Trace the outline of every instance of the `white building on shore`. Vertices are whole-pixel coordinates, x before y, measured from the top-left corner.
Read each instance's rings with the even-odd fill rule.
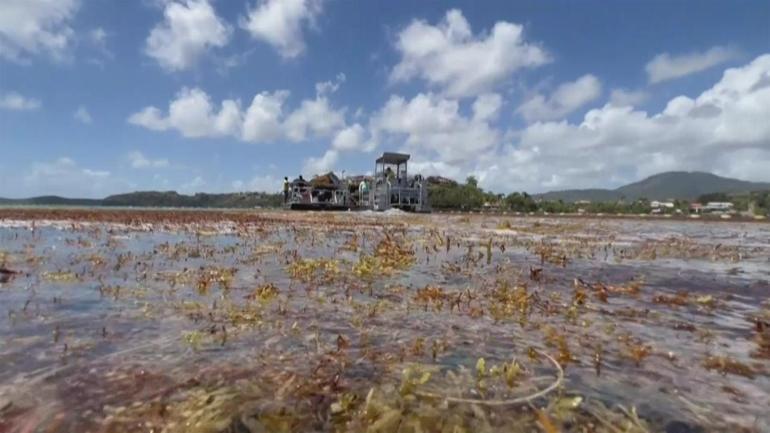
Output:
[[[675,206],[674,202],[668,201],[659,201],[655,200],[650,202],[650,207],[654,209],[661,208],[673,209]]]
[[[732,211],[734,207],[733,203],[729,202],[708,202],[702,209],[703,212],[720,212],[724,213]]]

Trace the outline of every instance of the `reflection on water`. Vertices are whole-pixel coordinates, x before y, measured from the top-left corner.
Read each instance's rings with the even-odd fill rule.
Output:
[[[480,400],[524,395],[555,374],[539,353],[549,354],[565,368],[563,391],[607,406],[633,407],[652,431],[663,429],[770,431],[769,335],[762,324],[770,321],[770,229],[765,225],[660,221],[546,220],[472,216],[390,216],[337,214],[305,216],[271,214],[270,221],[246,223],[220,222],[184,223],[146,221],[135,226],[93,222],[43,222],[5,221],[0,232],[0,306],[0,431],[346,431],[418,431],[387,424],[388,411],[372,409],[372,387],[386,395],[389,388],[401,386],[401,395],[428,388]],[[475,372],[481,357],[488,366],[503,366],[511,387],[493,385],[494,367]],[[429,383],[412,382],[401,373],[414,368],[433,371]],[[541,424],[532,412],[495,415],[490,408],[490,426],[515,415]],[[442,420],[458,414],[439,404],[431,407]],[[567,416],[559,413],[551,398],[550,415],[557,423]],[[520,363],[524,372],[520,378],[510,371]],[[462,370],[477,378],[462,382]]]

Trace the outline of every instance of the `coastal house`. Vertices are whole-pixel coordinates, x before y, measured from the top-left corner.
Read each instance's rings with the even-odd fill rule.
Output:
[[[673,202],[669,201],[659,201],[655,200],[651,202],[650,203],[650,207],[654,209],[672,209],[676,206]]]
[[[733,203],[729,202],[708,202],[702,209],[703,212],[724,213],[731,212],[734,207]]]
[[[692,213],[698,214],[702,212],[704,206],[700,203],[696,202],[689,204],[689,209],[691,214]]]

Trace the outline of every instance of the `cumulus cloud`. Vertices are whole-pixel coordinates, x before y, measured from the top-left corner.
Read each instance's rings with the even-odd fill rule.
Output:
[[[374,141],[367,139],[367,132],[358,122],[339,131],[335,136],[332,142],[332,149],[343,152],[352,151],[360,151],[369,152],[373,150],[376,144]]]
[[[489,111],[491,101],[495,99],[482,95],[474,102],[475,112],[473,117],[464,116],[460,110],[460,102],[456,99],[446,98],[438,95],[420,93],[410,100],[397,96],[391,96],[382,108],[372,116],[370,128],[378,141],[402,143],[405,149],[421,155],[436,155],[440,161],[452,164],[475,159],[479,154],[493,150],[500,138],[500,133],[487,122],[489,114],[496,110]]]
[[[46,55],[55,60],[61,60],[65,58],[72,44],[74,32],[70,24],[80,4],[79,0],[5,0],[0,3],[0,58],[16,61],[26,61],[33,55]]]
[[[322,0],[258,0],[257,4],[250,9],[246,17],[241,18],[241,27],[249,32],[252,37],[270,44],[283,58],[295,58],[304,52],[305,48],[303,33],[305,26],[313,25],[316,18],[322,11]]]
[[[760,148],[749,148],[747,149],[739,149],[724,155],[724,163],[719,167],[715,167],[714,172],[719,175],[743,179],[753,179],[766,181],[770,180],[767,168],[770,161],[770,148],[758,149]]]
[[[737,54],[735,50],[726,47],[716,46],[704,52],[696,52],[680,55],[672,55],[668,53],[659,54],[646,64],[645,69],[647,73],[649,82],[653,84],[682,77],[706,70],[734,58]]]
[[[285,127],[286,133],[289,139],[296,142],[304,141],[308,134],[319,136],[328,136],[334,131],[345,125],[344,110],[334,110],[326,97],[320,96],[313,100],[304,100],[299,107],[289,115],[285,122]]]
[[[411,172],[415,173],[419,173],[424,176],[440,176],[450,178],[450,179],[461,180],[464,175],[468,174],[467,168],[460,165],[450,164],[440,161],[432,161],[418,158],[414,161],[410,161],[409,167]]]
[[[156,131],[176,130],[186,137],[192,138],[229,136],[244,141],[258,143],[272,142],[282,139],[298,142],[304,141],[310,137],[327,137],[345,126],[344,109],[335,109],[324,95],[319,95],[314,99],[303,100],[296,110],[286,113],[284,109],[285,102],[289,95],[288,91],[261,92],[255,95],[250,105],[244,111],[240,100],[224,99],[217,108],[211,101],[209,95],[199,88],[183,88],[169,104],[168,115],[156,107],[147,107],[127,118],[130,123]]]
[[[155,107],[147,107],[140,111],[131,115],[128,120],[130,123],[153,130],[162,131],[172,129],[178,130],[183,136],[192,138],[207,137],[214,137],[230,135],[240,136],[243,122],[240,101],[234,100],[224,100],[217,111],[212,104],[209,97],[203,90],[196,88],[183,88],[169,104],[168,115],[164,114],[161,110]]]
[[[128,118],[128,122],[135,125],[145,127],[145,128],[157,131],[163,131],[168,129],[169,127],[165,118],[161,110],[155,107],[146,107],[142,110],[133,114]]]
[[[376,139],[360,123],[355,123],[338,130],[332,139],[330,148],[320,157],[312,157],[305,160],[303,167],[303,173],[313,175],[327,172],[333,170],[338,162],[341,154],[348,152],[370,152],[374,150],[377,145]]]
[[[355,123],[338,130],[334,135],[331,142],[331,147],[320,157],[312,157],[305,160],[303,168],[304,173],[311,175],[327,172],[333,170],[338,161],[341,154],[347,152],[372,152],[377,145],[375,138],[359,123]]]
[[[310,175],[334,169],[346,152],[370,150],[377,146],[406,151],[412,154],[412,170],[426,174],[440,174],[461,180],[470,174],[477,175],[482,186],[498,191],[524,190],[535,192],[553,189],[618,185],[666,170],[702,170],[749,179],[767,180],[765,167],[770,164],[770,80],[770,54],[758,57],[746,65],[726,70],[719,81],[698,95],[681,95],[670,99],[663,109],[651,113],[635,108],[646,95],[638,91],[614,89],[605,105],[589,109],[577,122],[552,117],[532,123],[518,130],[503,131],[495,125],[504,104],[503,97],[493,93],[482,93],[473,99],[423,91],[410,98],[393,95],[377,110],[351,124],[345,124],[343,115],[328,128],[326,122],[286,121],[297,111],[296,119],[303,119],[306,113],[335,110],[322,91],[304,109],[301,103],[293,112],[286,109],[287,92],[259,93],[247,108],[238,101],[226,101],[215,107],[204,92],[182,91],[176,99],[197,101],[204,109],[169,109],[167,114],[152,106],[134,115],[136,122],[155,129],[175,129],[188,136],[220,134],[248,141],[262,142],[269,138],[284,139],[304,137],[308,139],[321,132],[329,141],[328,150],[319,156],[304,161],[303,173]],[[582,78],[570,84],[581,91],[581,79],[597,92],[582,92],[562,85],[543,98],[545,105],[555,111],[585,106],[586,94],[601,93],[600,85],[590,86],[592,80]],[[233,127],[215,127],[218,118],[234,118]],[[197,120],[184,123],[181,112],[198,112]],[[231,103],[233,114],[223,116],[225,102]],[[200,124],[210,125],[199,132]]]
[[[132,168],[138,169],[155,168],[165,168],[170,165],[168,159],[163,158],[155,159],[151,159],[147,157],[139,151],[133,151],[128,154],[128,159],[130,164]]]
[[[87,109],[83,106],[79,106],[77,110],[73,114],[74,119],[84,124],[92,124],[93,120],[90,114]]]
[[[548,97],[538,94],[529,99],[520,106],[518,111],[528,122],[559,119],[565,116],[588,103],[598,98],[601,94],[601,83],[594,75],[587,74],[572,82],[563,83]]]
[[[390,79],[396,82],[418,78],[454,97],[461,96],[472,96],[490,91],[510,78],[512,73],[523,68],[537,67],[550,61],[548,54],[539,45],[525,41],[522,25],[501,21],[496,23],[490,32],[473,35],[470,26],[461,11],[454,9],[447,12],[443,20],[435,26],[421,20],[415,20],[398,34],[395,46],[401,57],[400,61],[391,72]]]
[[[412,153],[411,169],[424,174],[438,174],[460,180],[471,174],[476,175],[483,187],[502,192],[517,190],[536,192],[554,189],[616,186],[667,170],[701,170],[741,178],[768,181],[767,168],[770,164],[770,102],[770,54],[760,56],[742,67],[727,69],[719,81],[695,97],[682,95],[672,98],[661,111],[650,113],[634,108],[645,95],[640,92],[616,90],[604,106],[588,110],[580,121],[546,120],[535,122],[519,130],[499,131],[488,119],[495,117],[481,114],[495,112],[494,98],[481,96],[471,103],[470,116],[458,100],[435,94],[419,94],[410,100],[394,95],[371,118],[369,129],[380,142]],[[554,99],[555,92],[546,101]]]
[[[276,140],[284,136],[284,130],[282,122],[283,114],[283,105],[290,92],[284,90],[280,90],[271,93],[267,92],[263,92],[258,94],[254,97],[250,106],[244,116],[241,139],[245,141],[254,142],[267,142]]]
[[[339,152],[333,149],[329,149],[319,158],[312,157],[305,160],[303,167],[303,173],[309,176],[326,173],[330,171],[333,171],[339,159]]]
[[[0,95],[0,109],[15,111],[30,111],[39,109],[41,105],[40,101],[36,99],[26,97],[15,92],[11,92]]]
[[[176,71],[188,69],[195,64],[205,52],[211,48],[222,47],[228,43],[231,37],[232,29],[226,22],[217,16],[215,11],[208,0],[183,0],[166,2],[164,10],[164,20],[152,30],[146,41],[145,53],[155,59],[165,70]]]
[[[632,107],[610,104],[588,111],[580,123],[574,124],[565,121],[536,123],[519,132],[517,141],[505,146],[494,162],[468,167],[480,171],[482,184],[504,190],[517,189],[540,191],[547,189],[616,185],[667,170],[705,170],[760,180],[769,180],[760,166],[770,166],[770,125],[766,121],[770,116],[770,55],[763,55],[743,67],[727,69],[718,83],[695,98],[679,96],[670,100],[663,111],[653,114],[636,110]]]

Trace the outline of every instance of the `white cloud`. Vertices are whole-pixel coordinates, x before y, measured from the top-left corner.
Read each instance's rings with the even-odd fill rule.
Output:
[[[465,168],[458,165],[454,165],[439,161],[418,160],[413,161],[409,161],[409,170],[413,173],[418,173],[424,176],[440,176],[461,181],[464,174],[467,174]]]
[[[26,172],[22,180],[24,191],[28,196],[45,195],[58,195],[78,197],[100,198],[124,189],[127,185],[118,179],[114,179],[109,171],[92,169],[80,167],[72,158],[63,157],[51,162],[35,162]]]
[[[223,101],[218,112],[214,111],[207,94],[198,88],[193,89],[183,89],[178,96],[169,106],[169,113],[168,122],[170,126],[180,130],[186,137],[222,136],[232,134],[238,135],[241,122],[240,101],[227,100]]]
[[[615,91],[607,105],[586,111],[581,121],[574,123],[562,120],[536,122],[522,129],[503,132],[494,127],[483,113],[495,113],[493,99],[478,98],[470,104],[472,115],[464,115],[468,110],[457,100],[434,94],[419,94],[410,100],[394,95],[371,117],[369,129],[378,142],[395,149],[400,148],[412,154],[411,168],[415,172],[444,175],[461,181],[469,174],[475,174],[483,187],[505,192],[516,190],[539,192],[554,189],[618,186],[662,171],[675,170],[703,170],[740,178],[768,181],[767,168],[770,164],[770,92],[770,54],[766,54],[741,67],[726,70],[719,82],[696,97],[680,96],[671,99],[661,112],[650,113],[633,108],[645,95],[641,92]],[[581,100],[564,96],[563,101]]]
[[[79,107],[75,112],[73,116],[76,120],[84,124],[92,124],[93,120],[90,114],[87,109],[83,106],[79,106]]]
[[[208,0],[167,1],[164,11],[164,21],[158,24],[151,32],[146,41],[145,53],[157,60],[166,71],[177,71],[187,69],[194,65],[207,50],[214,47],[224,47],[229,41],[233,30],[226,22],[217,16],[215,11]]]
[[[263,92],[256,94],[250,105],[244,111],[240,100],[224,99],[218,108],[213,105],[208,94],[198,88],[183,88],[169,104],[168,114],[155,107],[146,107],[128,118],[129,123],[157,131],[177,130],[184,136],[189,138],[230,136],[243,141],[258,143],[272,142],[282,139],[298,142],[304,141],[310,137],[328,137],[345,126],[344,109],[334,109],[325,96],[319,95],[314,99],[303,100],[297,109],[288,113],[284,113],[285,102],[289,95],[288,91]]]
[[[327,98],[320,96],[313,100],[303,100],[300,107],[289,115],[285,122],[286,133],[289,139],[296,142],[304,141],[309,133],[318,136],[328,136],[334,131],[344,126],[345,122],[343,110],[335,110],[331,107]]]
[[[588,111],[580,123],[556,122],[536,123],[519,132],[517,141],[505,147],[493,163],[483,164],[477,161],[467,170],[479,169],[483,185],[504,190],[525,189],[532,191],[567,188],[610,186],[636,180],[665,170],[706,170],[754,180],[768,180],[767,170],[759,168],[770,166],[770,124],[766,121],[770,116],[770,55],[763,55],[743,67],[727,69],[720,81],[694,99],[684,96],[674,97],[660,113],[650,114],[625,106],[610,104]]]
[[[337,133],[332,141],[332,149],[343,152],[350,151],[363,151],[367,152],[372,151],[376,143],[370,140],[367,141],[365,130],[360,124],[356,123],[341,130]]]
[[[42,54],[47,55],[56,60],[63,60],[67,55],[72,43],[74,32],[70,25],[80,3],[78,0],[3,0],[0,4],[0,58],[4,58],[14,61],[27,61],[30,56]]]
[[[678,78],[706,70],[734,58],[737,54],[735,50],[726,47],[716,46],[704,52],[695,52],[676,56],[668,53],[663,53],[658,55],[648,62],[645,68],[647,73],[649,82],[654,84],[655,83]]]
[[[147,107],[129,117],[129,123],[160,131],[172,129],[178,130],[183,136],[192,138],[205,137],[217,137],[229,135],[240,136],[243,120],[239,100],[224,100],[217,112],[213,106],[208,95],[203,90],[196,88],[183,88],[169,104],[168,116],[164,115],[162,111],[155,107]]]
[[[334,81],[329,81],[316,83],[316,87],[315,85],[317,95],[326,95],[330,94],[335,93],[346,80],[346,76],[344,73],[340,73],[336,76]]]
[[[39,109],[41,106],[40,100],[25,97],[15,92],[10,92],[0,96],[0,109],[16,111],[30,111]]]
[[[244,115],[243,130],[241,139],[250,142],[269,142],[277,140],[283,136],[283,127],[282,123],[283,111],[283,105],[289,94],[287,90],[280,90],[272,93],[264,92],[257,94],[252,101],[250,106]]]
[[[753,179],[766,181],[770,180],[768,173],[768,164],[770,161],[770,148],[760,149],[740,149],[724,155],[724,162],[721,167],[715,168],[714,172],[719,175],[743,179]]]
[[[575,110],[596,99],[601,95],[601,84],[597,78],[590,74],[586,74],[575,81],[561,84],[549,97],[538,94],[529,99],[519,107],[518,112],[529,122],[545,120],[552,120],[562,118]]]
[[[161,158],[157,159],[152,159],[148,158],[142,153],[138,151],[133,151],[128,154],[128,159],[132,168],[140,169],[151,168],[165,168],[170,165],[168,159]]]
[[[486,120],[480,107],[489,105],[489,96],[480,96],[474,104],[477,108],[476,117],[465,117],[460,111],[459,100],[446,98],[433,94],[420,93],[410,100],[397,96],[391,96],[382,109],[372,116],[370,128],[376,140],[388,143],[403,143],[404,149],[422,156],[436,155],[440,161],[452,164],[475,159],[480,154],[494,150],[501,136]]]
[[[167,130],[169,127],[162,111],[155,107],[146,107],[139,112],[133,114],[128,118],[128,122],[135,125],[144,127],[151,130],[160,131]]]
[[[471,96],[490,91],[510,78],[514,72],[523,68],[537,67],[550,61],[548,54],[538,45],[524,41],[523,26],[503,21],[497,22],[488,34],[482,33],[475,37],[468,23],[461,11],[454,9],[447,12],[443,21],[434,26],[420,20],[415,20],[398,34],[396,48],[402,58],[391,72],[391,81],[407,81],[414,78],[419,78],[444,91],[450,96]]]
[[[326,173],[333,170],[339,159],[339,152],[330,148],[319,158],[313,158],[313,157],[306,159],[303,168],[303,173],[308,176],[313,176]]]
[[[308,140],[318,132],[328,133],[329,146],[326,152],[304,161],[303,173],[310,175],[334,169],[346,152],[368,150],[378,146],[412,153],[412,171],[448,176],[460,180],[474,173],[483,186],[498,191],[524,190],[538,192],[550,189],[615,186],[666,170],[704,170],[747,179],[768,180],[765,167],[770,165],[770,83],[770,57],[768,53],[741,67],[726,70],[719,82],[695,97],[682,95],[671,99],[661,111],[649,113],[633,107],[645,96],[642,92],[615,89],[605,105],[587,111],[580,121],[546,120],[533,123],[519,130],[503,131],[494,125],[504,104],[503,97],[483,93],[471,100],[449,97],[445,94],[419,93],[411,98],[393,95],[379,109],[351,124],[332,122],[336,128],[319,128],[308,122],[296,120]],[[247,141],[260,142],[290,138],[286,120],[294,114],[285,108],[288,92],[259,93],[248,108],[231,99],[233,115],[223,116],[224,109],[214,107],[205,94],[197,95],[188,90],[180,93],[177,99],[193,98],[204,110],[185,109],[181,112],[199,112],[196,123],[210,125],[202,130],[209,136],[223,130],[241,131],[223,134]],[[150,107],[133,116],[150,128],[178,130],[187,136],[196,130],[181,120],[181,114],[172,116]],[[557,89],[545,99],[559,106],[571,106],[584,99]],[[215,127],[217,118],[235,118],[233,128]],[[336,111],[320,92],[312,103]],[[312,112],[301,105],[296,111],[303,113]]]
[[[634,91],[623,89],[613,89],[610,95],[609,101],[612,105],[619,106],[636,106],[647,100],[649,96],[646,92],[639,90]]]
[[[250,9],[247,16],[241,19],[241,27],[249,32],[253,38],[261,40],[271,45],[283,58],[293,58],[302,54],[305,49],[305,44],[303,36],[303,25],[313,25],[316,17],[322,12],[322,0],[259,0],[254,8]]]

